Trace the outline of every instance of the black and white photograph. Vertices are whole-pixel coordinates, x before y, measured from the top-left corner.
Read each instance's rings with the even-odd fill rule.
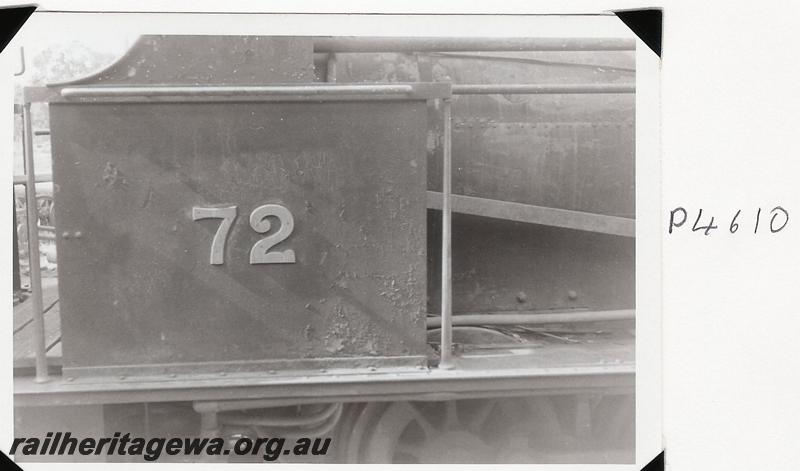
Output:
[[[614,15],[493,18],[492,27],[474,28],[480,18],[431,18],[380,18],[332,18],[330,23],[286,16],[36,12],[4,53],[14,65],[13,164],[13,455],[17,462],[615,464],[640,469],[649,459],[637,437],[660,437],[660,417],[653,407],[661,354],[656,343],[637,351],[640,331],[652,340],[660,335],[660,259],[657,101],[640,98],[657,94],[657,56]]]

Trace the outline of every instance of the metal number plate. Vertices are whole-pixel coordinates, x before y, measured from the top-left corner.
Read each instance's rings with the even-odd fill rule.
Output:
[[[251,212],[249,220],[251,228],[256,232],[263,234],[270,231],[272,224],[269,218],[276,218],[280,224],[279,229],[274,233],[268,235],[254,244],[250,252],[250,264],[279,264],[296,262],[295,252],[291,249],[280,251],[270,251],[270,249],[290,236],[294,228],[294,219],[289,209],[279,204],[265,204],[258,207]],[[225,207],[192,207],[192,217],[194,221],[212,218],[222,219],[212,241],[209,262],[213,265],[220,265],[224,264],[225,243],[229,232],[237,216],[237,206],[229,206]]]
[[[219,226],[212,241],[210,256],[210,264],[215,265],[222,265],[224,262],[224,251],[226,239],[232,225],[237,215],[237,206],[230,206],[228,207],[216,207],[212,208],[194,207],[192,211],[192,216],[194,221],[211,218],[220,218],[222,221]]]
[[[259,233],[267,233],[271,227],[269,216],[276,217],[280,222],[280,227],[278,231],[260,240],[253,245],[250,254],[250,264],[287,263],[295,263],[295,254],[293,250],[289,249],[282,251],[269,252],[271,248],[289,237],[294,229],[294,220],[292,214],[286,207],[276,204],[265,204],[253,210],[250,216],[250,224],[253,230]]]

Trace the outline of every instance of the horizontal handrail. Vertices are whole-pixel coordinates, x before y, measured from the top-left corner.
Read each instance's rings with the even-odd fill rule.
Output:
[[[274,95],[343,95],[372,93],[391,94],[407,94],[413,92],[413,86],[405,84],[397,85],[298,85],[276,86],[141,86],[119,87],[69,87],[61,90],[61,95],[66,98],[75,97],[120,96],[168,96],[179,95],[202,96],[208,95],[217,96]]]
[[[635,93],[635,84],[617,84],[613,83],[611,84],[454,84],[452,91],[454,95],[483,94],[622,94]]]
[[[41,183],[52,182],[53,178],[52,174],[36,174],[35,177],[35,183]],[[27,185],[27,176],[23,174],[24,175],[13,175],[13,185]]]
[[[314,52],[446,52],[509,51],[635,51],[635,40],[624,38],[448,38],[426,37],[404,38],[382,37],[314,37]]]
[[[351,84],[330,85],[325,84],[255,86],[77,86],[60,89],[47,87],[25,87],[24,98],[25,103],[56,102],[71,98],[99,99],[116,98],[127,101],[145,98],[156,100],[183,97],[218,101],[225,98],[238,98],[247,99],[258,98],[278,100],[284,98],[291,100],[309,100],[325,98],[344,99],[367,95],[386,98],[398,97],[423,98],[446,98],[451,95],[504,94],[635,94],[635,83],[553,84],[451,84],[447,82],[435,82],[431,83],[415,82],[417,83]],[[37,135],[48,135],[50,130],[40,130]]]
[[[371,97],[402,97],[422,99],[450,97],[450,83],[418,83],[346,84],[332,85],[328,84],[233,86],[115,86],[92,86],[66,87],[60,90],[60,96],[65,99],[74,98],[169,98],[176,97],[199,98],[261,98],[296,99],[300,100],[310,98],[314,99],[370,96]]]
[[[343,96],[365,94],[390,95],[413,95],[415,90],[411,84],[379,84],[374,85],[314,85],[282,86],[160,86],[100,87],[69,87],[61,90],[61,96],[65,98],[121,97],[159,97],[170,96],[213,97],[276,96]],[[623,84],[452,84],[452,93],[458,95],[483,94],[624,94],[635,93],[635,84]]]

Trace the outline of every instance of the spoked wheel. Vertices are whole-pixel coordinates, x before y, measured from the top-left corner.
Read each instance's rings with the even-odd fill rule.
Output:
[[[46,226],[55,226],[54,207],[54,201],[53,197],[46,195],[38,195],[36,199],[37,201],[37,207],[39,218],[39,224]]]
[[[361,439],[351,441],[349,460],[373,463],[494,463],[512,461],[535,462],[537,452],[529,447],[523,429],[528,421],[515,420],[514,410],[525,410],[524,400],[508,399],[479,399],[439,402],[398,402],[385,404],[375,403],[367,405],[356,423],[353,435],[359,435]],[[530,459],[519,460],[520,451]]]
[[[591,401],[577,396],[552,397],[541,396],[528,398],[502,398],[431,402],[370,403],[363,406],[353,421],[352,432],[348,440],[346,462],[384,463],[585,463],[626,462],[633,458],[633,443],[620,438],[632,418],[626,410],[619,411],[619,402],[603,401],[598,397]],[[605,422],[615,424],[616,431],[607,430]],[[593,419],[602,420],[604,424],[594,424]]]
[[[482,455],[488,454],[490,445],[472,430],[480,429],[481,421],[478,416],[471,423],[461,424],[467,419],[459,415],[459,409],[455,400],[441,403],[398,402],[392,403],[371,403],[366,406],[356,421],[348,461],[353,462],[382,463],[435,463],[458,462],[480,462],[486,459]],[[488,401],[483,409],[491,412],[489,405],[492,401]]]

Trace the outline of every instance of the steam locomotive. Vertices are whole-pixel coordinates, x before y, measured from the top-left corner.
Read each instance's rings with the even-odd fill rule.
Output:
[[[16,436],[58,428],[89,436],[124,430],[144,436],[333,436],[329,455],[303,458],[339,462],[632,462],[634,458],[635,158],[634,43],[624,39],[498,38],[386,38],[218,36],[143,36],[116,62],[89,77],[25,90],[26,142],[31,143],[30,103],[47,102],[52,149],[54,234],[58,269],[57,302],[45,302],[32,264],[32,353],[15,364]]]

